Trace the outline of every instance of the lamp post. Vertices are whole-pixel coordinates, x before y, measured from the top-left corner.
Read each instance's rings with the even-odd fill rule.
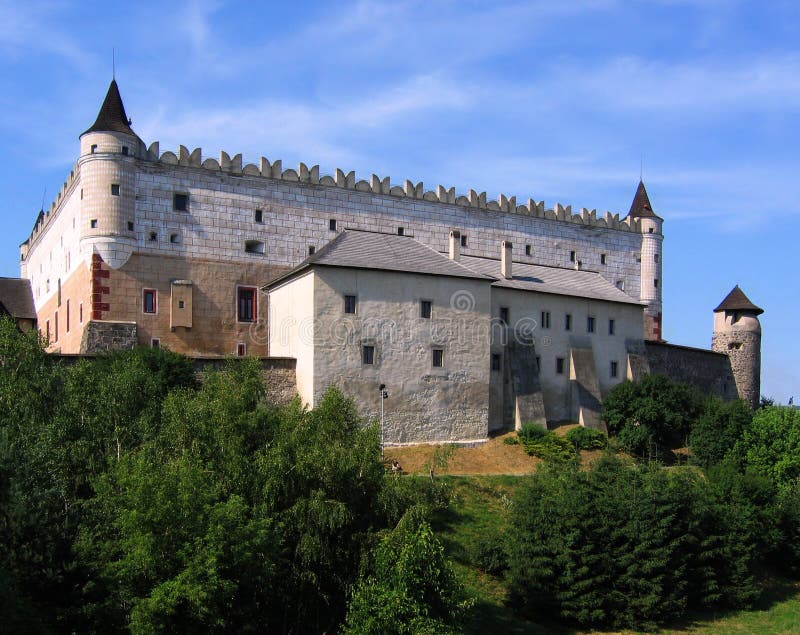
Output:
[[[381,435],[381,453],[382,461],[385,457],[384,456],[384,401],[388,396],[385,384],[380,384],[379,388],[381,405],[380,431]]]

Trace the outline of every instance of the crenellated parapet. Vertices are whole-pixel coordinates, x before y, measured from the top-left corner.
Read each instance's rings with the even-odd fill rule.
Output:
[[[70,171],[69,176],[64,182],[56,195],[47,211],[41,210],[37,217],[31,232],[25,243],[28,247],[34,243],[38,237],[50,223],[55,216],[63,201],[65,201],[68,193],[72,190],[79,178],[79,165],[77,162]]]
[[[522,215],[587,226],[631,232],[639,232],[639,222],[630,218],[620,219],[620,215],[607,212],[599,216],[595,209],[581,208],[580,213],[573,213],[572,206],[558,203],[548,210],[543,202],[530,198],[524,203],[518,204],[517,197],[500,194],[496,200],[487,198],[487,193],[471,189],[465,194],[458,194],[454,187],[437,186],[433,189],[425,189],[423,181],[415,183],[407,179],[400,185],[392,185],[390,177],[372,174],[368,180],[356,178],[356,172],[336,169],[333,175],[320,175],[319,165],[309,166],[301,162],[296,169],[284,169],[280,159],[271,162],[262,156],[258,165],[251,163],[243,164],[242,154],[237,154],[232,157],[224,151],[220,152],[219,159],[203,158],[201,148],[196,148],[190,152],[185,146],[180,145],[177,153],[169,151],[160,153],[159,142],[153,142],[147,150],[147,159],[165,164],[199,168],[242,176],[250,176],[343,189],[394,197],[415,199],[489,211]]]

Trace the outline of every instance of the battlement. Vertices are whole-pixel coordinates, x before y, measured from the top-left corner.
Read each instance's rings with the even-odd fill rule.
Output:
[[[79,165],[77,162],[70,171],[68,178],[64,182],[56,196],[53,200],[47,212],[41,210],[37,217],[31,232],[27,240],[23,244],[30,248],[35,242],[38,237],[54,217],[61,204],[67,197],[68,192],[73,188],[78,179],[79,173]]]
[[[203,158],[201,147],[190,152],[184,145],[179,146],[177,154],[170,151],[160,152],[159,142],[153,142],[148,149],[146,158],[166,164],[199,168],[241,176],[250,176],[339,188],[374,194],[436,202],[470,208],[523,215],[581,225],[612,229],[629,232],[639,232],[639,222],[634,219],[620,219],[620,215],[607,212],[598,217],[596,209],[582,208],[579,214],[573,214],[571,205],[564,206],[556,202],[552,209],[546,209],[544,200],[538,202],[530,197],[526,203],[518,205],[516,196],[499,195],[497,200],[486,199],[488,194],[471,189],[465,194],[458,194],[454,187],[447,188],[441,185],[432,190],[425,190],[423,182],[414,183],[406,178],[401,185],[392,185],[388,176],[382,178],[375,174],[370,175],[369,180],[357,179],[355,172],[336,169],[334,175],[320,175],[319,165],[309,166],[301,162],[296,169],[283,169],[281,160],[270,161],[262,156],[258,165],[251,163],[243,164],[242,154],[237,154],[232,157],[224,151],[220,152],[219,159]]]

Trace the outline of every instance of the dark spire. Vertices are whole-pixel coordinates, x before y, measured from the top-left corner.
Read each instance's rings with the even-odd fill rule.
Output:
[[[747,297],[738,285],[732,290],[713,312],[729,311],[733,311],[753,313],[758,316],[765,311],[752,303]]]
[[[640,179],[635,196],[632,203],[628,216],[635,218],[646,217],[659,218],[653,211],[646,189],[642,180]]]
[[[125,110],[119,90],[115,79],[112,79],[106,95],[96,120],[92,126],[83,133],[84,134],[91,132],[120,132],[136,136],[130,126],[131,122],[127,116]]]

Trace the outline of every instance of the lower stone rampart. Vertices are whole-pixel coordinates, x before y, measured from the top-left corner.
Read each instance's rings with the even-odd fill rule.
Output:
[[[724,399],[734,399],[738,397],[730,360],[727,355],[708,350],[657,342],[644,342],[651,374],[662,374],[676,381],[684,382],[695,386],[705,394],[718,396]]]

